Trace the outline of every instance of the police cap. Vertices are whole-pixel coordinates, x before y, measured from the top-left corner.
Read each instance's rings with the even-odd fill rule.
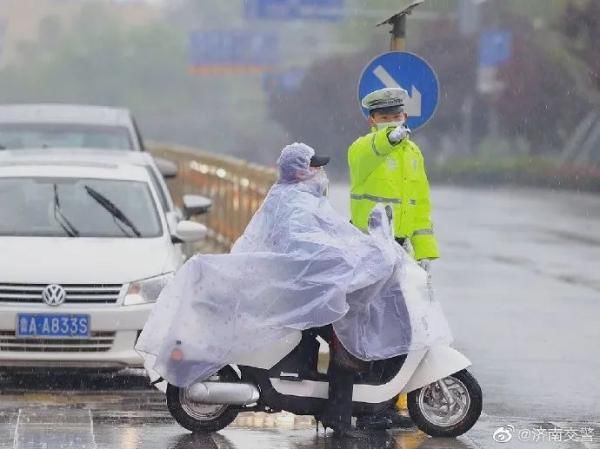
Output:
[[[362,99],[362,106],[368,110],[370,114],[374,112],[388,113],[390,114],[404,112],[405,101],[408,97],[408,93],[405,89],[399,88],[384,88],[371,92]]]

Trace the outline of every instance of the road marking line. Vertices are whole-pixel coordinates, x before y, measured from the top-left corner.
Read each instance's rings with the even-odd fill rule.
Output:
[[[21,412],[22,409],[19,408],[16,424],[14,433],[13,444],[13,449],[17,449],[18,439],[18,431],[20,422]]]
[[[91,409],[87,409],[90,420],[90,430],[92,438],[92,448],[96,449],[95,448],[97,447],[95,440],[95,437],[93,421],[93,417]]]
[[[30,439],[50,438],[56,444],[71,444],[75,439],[85,441],[85,447],[91,449],[97,449],[95,438],[92,412],[91,408],[81,409],[74,409],[67,407],[40,407],[19,408],[15,429],[12,449],[22,449],[30,446]],[[63,431],[54,435],[57,428]],[[58,438],[55,442],[53,438]]]

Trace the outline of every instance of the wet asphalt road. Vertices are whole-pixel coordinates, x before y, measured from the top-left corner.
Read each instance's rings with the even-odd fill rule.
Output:
[[[44,383],[51,379],[39,378],[26,380],[40,386],[26,391],[3,393],[0,415],[0,449],[271,449],[380,449],[384,448],[411,449],[547,448],[552,447],[570,449],[600,449],[600,424],[580,421],[541,420],[484,415],[469,433],[456,439],[434,439],[416,431],[401,431],[374,433],[361,440],[336,440],[330,433],[316,432],[311,419],[287,414],[268,415],[264,414],[242,414],[232,426],[217,434],[206,436],[194,436],[176,425],[169,417],[160,394],[133,386],[108,390],[96,389],[93,385],[84,390],[44,391]],[[494,441],[493,436],[499,426],[512,426],[513,439],[504,444]],[[54,387],[65,386],[61,380]]]
[[[443,304],[455,335],[455,346],[473,361],[472,371],[484,391],[484,413],[478,424],[466,435],[455,440],[432,439],[415,430],[374,435],[362,441],[339,441],[321,433],[317,436],[310,419],[283,414],[241,416],[231,428],[211,437],[192,437],[169,418],[160,393],[146,389],[144,378],[132,376],[100,379],[26,377],[0,378],[0,449],[117,448],[217,448],[221,449],[272,448],[507,448],[565,448],[600,449],[600,234],[597,227],[600,217],[600,197],[590,194],[527,190],[470,190],[455,188],[439,188],[434,191],[434,218],[444,257],[432,268],[437,297]],[[330,197],[340,210],[346,211],[346,191],[333,186]],[[492,439],[499,427],[496,438],[513,435],[505,444]]]

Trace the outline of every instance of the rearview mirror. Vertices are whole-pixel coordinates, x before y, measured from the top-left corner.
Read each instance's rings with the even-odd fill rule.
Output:
[[[211,199],[198,195],[193,195],[183,195],[183,211],[185,218],[190,218],[190,217],[207,213],[210,210],[212,203]]]
[[[176,227],[176,234],[173,240],[177,243],[183,242],[188,243],[197,241],[201,240],[205,238],[207,233],[207,228],[202,224],[191,221],[180,221]]]
[[[158,169],[162,175],[165,179],[174,178],[178,175],[178,168],[177,164],[169,160],[161,158],[155,157],[154,159]]]

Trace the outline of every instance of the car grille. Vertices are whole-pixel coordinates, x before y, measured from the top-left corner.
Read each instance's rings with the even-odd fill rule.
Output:
[[[113,304],[118,301],[122,285],[118,284],[60,284],[66,290],[66,304]],[[42,296],[42,291],[48,284],[18,284],[0,283],[0,303],[44,303]]]
[[[0,352],[105,352],[110,350],[114,340],[115,332],[92,332],[89,339],[24,338],[17,338],[14,331],[0,331]]]

